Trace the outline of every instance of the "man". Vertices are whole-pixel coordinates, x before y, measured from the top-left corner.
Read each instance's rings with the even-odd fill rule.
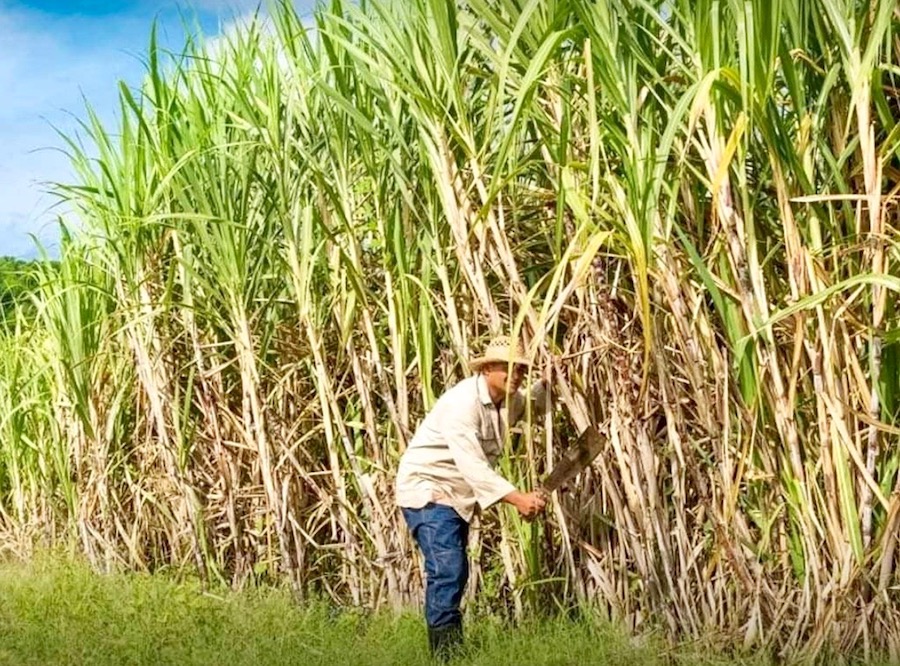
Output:
[[[469,525],[477,506],[483,510],[500,501],[512,504],[524,518],[531,519],[545,507],[545,499],[540,492],[521,492],[492,468],[501,453],[506,428],[514,424],[524,413],[529,398],[538,410],[544,410],[548,401],[546,381],[535,382],[529,396],[519,390],[530,363],[524,356],[520,344],[513,344],[507,336],[491,340],[483,355],[469,363],[474,375],[458,383],[442,395],[419,427],[400,461],[396,485],[397,502],[424,557],[426,578],[425,611],[430,647],[433,655],[445,659],[462,640],[460,604],[468,577],[467,544]]]

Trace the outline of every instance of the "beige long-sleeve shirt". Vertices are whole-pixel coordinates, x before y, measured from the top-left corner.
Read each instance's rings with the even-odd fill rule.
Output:
[[[517,489],[492,468],[501,454],[506,427],[515,424],[524,413],[529,396],[521,389],[510,397],[505,405],[499,408],[492,402],[484,376],[479,373],[458,383],[442,395],[421,424],[400,460],[396,485],[396,499],[399,507],[420,508],[431,502],[452,506],[467,523],[472,519],[476,504],[485,509]],[[547,392],[543,380],[532,384],[530,397],[538,411],[546,410]]]

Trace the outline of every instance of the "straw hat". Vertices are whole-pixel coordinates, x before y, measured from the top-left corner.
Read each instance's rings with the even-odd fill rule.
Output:
[[[521,343],[517,341],[513,343],[508,336],[497,336],[490,341],[482,356],[474,359],[470,362],[470,368],[474,371],[478,371],[485,365],[491,363],[502,363],[529,366],[531,366],[531,361],[525,357]]]

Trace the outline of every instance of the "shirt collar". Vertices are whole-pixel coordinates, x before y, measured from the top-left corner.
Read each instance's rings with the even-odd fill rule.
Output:
[[[476,376],[476,391],[481,404],[485,406],[494,406],[493,400],[491,398],[486,381],[485,376],[479,372]]]

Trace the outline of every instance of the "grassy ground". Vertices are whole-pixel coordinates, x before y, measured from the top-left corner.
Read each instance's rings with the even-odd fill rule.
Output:
[[[72,664],[109,665],[144,664],[261,664],[362,664],[428,664],[423,624],[416,614],[368,616],[360,612],[336,611],[321,604],[299,609],[283,591],[267,589],[238,593],[203,594],[195,584],[175,582],[163,576],[129,575],[99,576],[76,564],[41,559],[29,564],[0,563],[0,665]],[[512,629],[490,620],[468,622],[468,652],[455,663],[493,665],[527,664],[531,666],[579,664],[636,665],[751,663],[727,660],[695,649],[665,650],[652,641],[636,642],[610,627],[587,622],[556,620]]]

